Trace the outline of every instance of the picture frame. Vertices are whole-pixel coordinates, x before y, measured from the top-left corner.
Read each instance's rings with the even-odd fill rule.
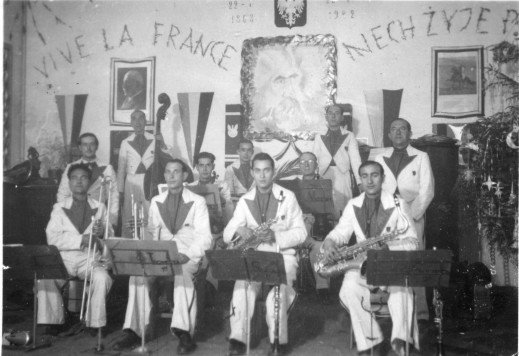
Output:
[[[466,46],[462,47],[432,47],[432,116],[455,119],[469,117],[480,116],[484,116],[483,79],[483,66],[484,60],[483,53],[483,46]]]
[[[142,59],[130,59],[112,58],[111,62],[110,109],[110,125],[131,126],[131,120],[130,115],[135,110],[142,110],[146,115],[147,120],[146,125],[154,125],[154,95],[155,73],[155,56]]]
[[[326,106],[335,102],[337,86],[337,56],[336,39],[332,34],[324,35],[306,35],[282,36],[266,38],[262,37],[249,39],[243,41],[241,79],[241,99],[243,107],[243,129],[247,138],[258,141],[266,141],[274,139],[290,139],[313,140],[315,133],[324,134],[327,129],[324,111]]]

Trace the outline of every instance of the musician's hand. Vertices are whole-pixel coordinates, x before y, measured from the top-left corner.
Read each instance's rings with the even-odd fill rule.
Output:
[[[244,240],[250,240],[254,235],[254,231],[251,229],[247,227],[238,227],[236,231],[237,234],[241,236]]]
[[[90,238],[90,234],[85,234],[81,236],[83,237],[82,238],[80,246],[81,249],[86,248],[88,248]],[[97,243],[98,249],[100,249],[102,245],[101,245],[100,241],[96,236],[92,236],[91,248],[92,250]]]
[[[176,264],[184,264],[188,262],[189,261],[189,257],[186,255],[182,253],[179,253],[178,255],[178,259],[177,259],[173,262]]]
[[[102,221],[98,219],[99,220],[95,220],[92,230],[94,236],[103,236],[104,234],[104,225]]]
[[[276,241],[275,238],[275,232],[270,229],[265,229],[267,230],[263,230],[257,233],[259,240],[263,241],[263,242],[272,244],[273,243]]]
[[[339,253],[336,245],[335,242],[330,239],[325,239],[322,246],[325,258],[330,261],[336,261],[340,259]]]
[[[309,225],[312,226],[315,222],[315,218],[313,214],[303,214],[304,222],[304,223]]]

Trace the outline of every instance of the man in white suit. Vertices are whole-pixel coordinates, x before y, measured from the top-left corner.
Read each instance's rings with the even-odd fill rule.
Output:
[[[417,246],[416,232],[408,206],[404,200],[383,190],[384,170],[379,163],[372,161],[366,161],[360,166],[359,171],[363,193],[348,203],[338,224],[327,236],[322,247],[326,259],[333,261],[339,260],[338,248],[347,244],[354,232],[358,242],[364,241],[368,238],[394,232],[396,236],[386,244],[390,250],[415,250]],[[339,295],[342,304],[349,311],[359,355],[370,355],[370,348],[373,348],[373,355],[380,355],[380,344],[384,340],[379,326],[374,316],[363,308],[369,308],[369,303],[363,307],[362,301],[370,301],[370,289],[374,286],[368,286],[359,269],[351,269],[345,272],[343,283]],[[388,288],[389,295],[388,305],[393,324],[391,337],[392,347],[399,356],[404,355],[406,339],[416,348],[419,349],[418,334],[414,312],[412,289],[392,286]],[[406,322],[409,333],[406,335]],[[407,304],[407,321],[405,310]]]
[[[425,242],[424,231],[426,210],[434,196],[434,179],[428,154],[410,146],[410,140],[412,135],[411,126],[408,121],[398,118],[391,123],[388,136],[392,142],[393,147],[384,149],[383,153],[374,159],[381,164],[386,172],[386,176],[382,188],[388,192],[400,195],[409,205],[417,232],[419,250],[425,249]],[[425,288],[415,288],[417,304],[417,320],[429,320],[429,312],[425,295]]]
[[[131,197],[133,193],[134,202],[143,204],[144,218],[146,221],[149,208],[149,201],[146,199],[144,189],[144,179],[146,171],[154,161],[155,138],[152,134],[145,132],[146,120],[145,114],[141,110],[136,110],[131,115],[131,123],[134,133],[124,140],[122,142],[119,153],[117,180],[120,196],[119,200],[122,205],[122,237],[132,237],[128,222],[131,218],[132,207]]]
[[[355,179],[360,182],[358,175],[358,168],[361,162],[357,141],[353,133],[341,126],[343,119],[341,106],[335,105],[331,105],[326,108],[326,117],[328,128],[328,132],[324,135],[316,135],[312,152],[316,155],[318,161],[319,173],[323,179],[331,179],[333,184],[333,198],[336,211],[336,218],[340,218],[340,213],[352,197],[352,186],[351,171],[355,175]]]
[[[174,276],[174,288],[173,295],[174,307],[171,325],[172,331],[179,339],[177,354],[190,354],[197,348],[192,338],[194,333],[197,310],[196,294],[193,283],[193,278],[199,268],[201,259],[207,249],[211,246],[212,240],[209,224],[209,217],[205,199],[184,188],[183,183],[188,175],[188,169],[185,163],[177,159],[172,159],[166,163],[164,175],[168,187],[167,191],[152,198],[148,220],[148,229],[153,240],[172,240],[176,242],[180,257],[177,262],[182,265],[182,274]],[[152,306],[150,295],[150,290],[155,278],[131,277],[129,283],[129,294],[125,320],[123,327],[124,335],[113,347],[118,350],[132,348],[140,343],[140,339],[150,328],[150,313]],[[142,330],[140,317],[144,314],[146,330]]]
[[[281,354],[285,352],[288,341],[287,318],[287,312],[296,295],[293,286],[298,265],[294,248],[306,239],[306,230],[301,210],[293,193],[273,183],[274,171],[274,160],[267,153],[259,153],[252,159],[252,173],[256,186],[240,198],[232,218],[224,231],[224,241],[230,243],[236,239],[250,240],[256,236],[263,241],[256,250],[282,253],[287,277],[287,285],[280,285],[279,324],[279,341]],[[249,288],[249,293],[245,295],[246,288],[245,281],[236,281],[232,297],[230,323],[231,329],[229,351],[229,355],[243,355],[246,351],[246,306],[248,305],[249,321],[252,317],[256,298],[261,288],[261,283],[252,282]],[[269,331],[269,339],[272,347],[274,340],[275,315],[274,310],[274,288],[268,294],[266,302],[266,318]],[[253,232],[257,227],[264,223],[270,223],[270,227],[260,232]]]
[[[237,152],[239,159],[226,168],[224,179],[231,191],[231,195],[236,196],[241,196],[249,190],[253,184],[254,180],[251,174],[251,168],[250,161],[254,152],[254,147],[252,141],[243,138],[239,143]]]
[[[102,251],[99,239],[103,236],[106,211],[104,204],[98,202],[88,196],[88,189],[92,173],[86,164],[73,164],[68,167],[67,176],[71,196],[65,197],[62,201],[55,204],[46,231],[48,244],[56,246],[59,250],[69,276],[84,279],[89,272],[94,260],[99,260]],[[65,316],[62,289],[66,282],[65,280],[46,280],[38,280],[37,286],[38,296],[38,324],[65,324]],[[112,280],[104,267],[97,266],[93,268],[91,284],[92,289],[89,310],[85,317],[87,327],[100,328],[106,326],[106,297],[112,285]],[[97,253],[87,267],[87,261],[89,240],[92,230],[92,248],[97,245]],[[95,224],[90,220],[94,216]]]
[[[57,194],[57,202],[61,202],[72,195],[69,185],[68,175],[68,171],[71,165],[81,163],[87,164],[92,172],[92,177],[90,186],[88,189],[88,196],[92,199],[99,201],[101,186],[105,177],[112,182],[110,190],[110,206],[107,208],[110,215],[109,219],[112,226],[117,224],[119,209],[119,198],[116,173],[111,165],[103,162],[95,155],[99,146],[99,142],[96,136],[92,133],[83,133],[78,140],[78,147],[82,155],[80,159],[68,165],[63,173]],[[108,196],[108,182],[103,188],[103,195],[100,202],[107,204]]]

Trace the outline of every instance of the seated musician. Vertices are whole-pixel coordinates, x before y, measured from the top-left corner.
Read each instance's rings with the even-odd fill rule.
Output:
[[[317,236],[320,230],[318,226],[320,222],[328,222],[327,214],[318,214],[317,218],[321,220],[316,221],[316,217],[315,214],[303,214],[306,227],[308,234],[303,246],[310,248],[309,256],[312,267],[317,259],[317,255],[319,252],[326,233],[330,231],[333,226],[331,223],[325,225],[330,228],[321,236]],[[317,161],[316,156],[310,152],[303,152],[299,158],[299,164],[302,180],[310,180],[319,179]],[[319,300],[322,304],[327,305],[331,303],[329,292],[330,282],[329,278],[323,278],[312,268],[316,284],[316,289]]]
[[[104,233],[104,225],[106,217],[105,205],[87,196],[92,173],[87,164],[73,164],[68,167],[67,176],[71,196],[55,204],[46,231],[48,244],[57,246],[68,273],[71,277],[86,278],[91,266],[100,258],[101,245],[100,240]],[[63,299],[61,291],[66,282],[65,280],[39,280],[37,284],[38,302],[38,315],[37,319],[39,324],[65,325],[65,315]],[[99,328],[106,326],[106,297],[112,285],[112,280],[107,271],[99,265],[92,270],[90,306],[85,317],[86,327]],[[91,258],[87,266],[89,240],[92,231],[91,249],[97,244],[96,257]],[[74,335],[82,330],[82,323],[78,323],[62,335]],[[52,327],[49,333],[56,334],[63,330],[59,327]],[[95,222],[91,222],[94,216]]]
[[[227,167],[226,170],[224,179],[230,189],[232,196],[241,196],[246,193],[250,189],[254,182],[254,179],[251,174],[251,167],[250,163],[254,150],[253,143],[247,139],[242,139],[239,143],[237,152],[239,159]]]
[[[275,252],[279,249],[283,256],[287,278],[287,285],[280,285],[279,316],[279,333],[280,353],[284,352],[288,343],[287,312],[296,295],[292,285],[296,278],[297,264],[294,247],[303,242],[306,236],[306,231],[301,210],[293,193],[273,183],[274,171],[274,160],[267,153],[259,153],[252,159],[252,173],[256,186],[240,198],[232,219],[224,230],[224,241],[228,244],[237,239],[246,241],[257,238],[264,242],[259,245],[258,250]],[[252,282],[249,289],[249,294],[245,298],[245,281],[237,281],[234,288],[231,309],[230,324],[231,328],[229,355],[243,355],[246,351],[246,314],[245,307],[249,305],[249,312],[253,310],[256,298],[261,288],[261,283]],[[266,302],[266,318],[269,331],[270,343],[274,343],[275,335],[274,288],[268,294]],[[269,224],[266,228],[259,231],[254,231],[262,224]],[[250,312],[249,321],[252,316]]]
[[[403,200],[381,189],[384,178],[384,170],[378,162],[366,161],[359,168],[359,172],[363,194],[349,201],[337,226],[329,233],[324,242],[322,248],[325,258],[330,261],[340,260],[338,248],[347,244],[352,234],[355,233],[358,242],[363,241],[369,238],[389,233],[397,234],[393,240],[387,242],[387,247],[391,250],[414,250],[418,247],[416,233],[408,206]],[[363,308],[369,309],[370,290],[374,286],[367,286],[365,277],[359,269],[350,269],[345,272],[343,283],[339,295],[343,306],[349,311],[359,355],[370,355],[370,347],[374,349],[374,355],[379,355],[383,338],[380,328],[373,315]],[[393,324],[391,339],[392,348],[399,355],[404,355],[406,338],[418,350],[418,331],[416,325],[416,316],[414,312],[412,289],[403,287],[388,286],[389,297],[388,304]],[[405,310],[406,301],[408,306],[408,320],[405,319]],[[406,322],[410,334],[406,335]]]
[[[199,268],[199,263],[205,252],[211,246],[212,238],[210,231],[208,212],[205,199],[184,188],[183,183],[188,175],[187,165],[179,159],[170,159],[165,166],[164,176],[169,190],[156,196],[151,201],[148,220],[148,230],[153,240],[172,240],[176,242],[179,253],[178,263],[182,265],[183,275],[175,275],[173,297],[174,307],[171,325],[172,331],[179,339],[177,354],[187,354],[192,352],[197,348],[192,338],[194,333],[197,310],[196,295],[193,283],[193,279]],[[130,277],[128,302],[123,329],[124,333],[123,338],[114,344],[114,349],[119,350],[133,348],[141,342],[142,335],[152,334],[153,325],[150,324],[152,307],[150,294],[151,286],[157,278]],[[146,330],[141,330],[141,323],[140,318],[145,315]]]

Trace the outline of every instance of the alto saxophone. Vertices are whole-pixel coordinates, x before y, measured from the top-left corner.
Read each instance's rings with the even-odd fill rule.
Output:
[[[320,275],[325,278],[328,278],[344,274],[347,271],[351,269],[361,269],[367,257],[367,251],[371,249],[380,248],[386,245],[387,242],[404,233],[409,229],[409,222],[407,218],[402,212],[400,207],[400,203],[397,197],[395,195],[395,204],[400,218],[404,222],[401,228],[397,227],[394,231],[367,239],[352,246],[339,247],[338,251],[340,258],[336,261],[330,260],[325,257],[324,253],[320,252],[317,255],[317,260],[314,264],[314,270]]]
[[[269,229],[274,224],[279,220],[276,218],[274,219],[269,219],[268,221],[261,224],[256,228],[254,229],[253,233],[253,237],[247,240],[242,237],[238,237],[231,242],[229,249],[236,250],[244,251],[248,249],[256,249],[261,243],[270,242],[263,239],[259,237],[261,233]]]

